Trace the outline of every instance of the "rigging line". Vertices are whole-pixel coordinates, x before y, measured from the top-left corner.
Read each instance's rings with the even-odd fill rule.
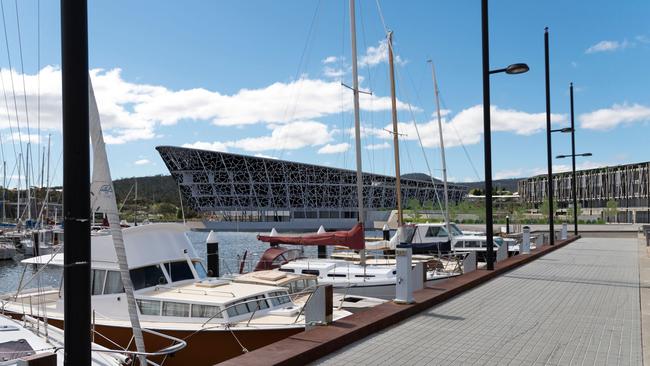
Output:
[[[16,151],[15,142],[13,136],[13,128],[11,124],[11,116],[9,110],[9,106],[4,80],[3,71],[4,70],[0,69],[0,82],[2,86],[7,116],[7,120],[9,125],[11,137],[12,145],[14,153],[14,157],[17,161],[18,155]],[[3,150],[3,157],[4,155],[4,148]],[[11,70],[8,71],[11,72]]]
[[[41,46],[40,35],[40,7],[41,1],[37,0],[37,129],[37,133],[39,137],[39,143],[40,145],[41,127],[41,96],[40,73],[41,60],[40,57]],[[42,186],[43,178],[42,173],[40,174],[41,188]],[[42,163],[39,155],[39,167]]]
[[[16,121],[18,133],[18,137],[20,149],[20,159],[22,160],[25,156],[23,149],[22,137],[20,127],[20,119],[18,113],[17,100],[15,92],[15,86],[13,76],[13,70],[12,66],[7,33],[6,20],[4,8],[4,0],[0,0],[0,10],[2,14],[4,34],[5,41],[8,61],[11,84],[14,103],[14,108],[16,116]],[[12,139],[14,138],[12,135]]]
[[[411,103],[406,103],[413,122],[418,140],[429,175],[434,186],[434,193],[439,207],[442,212],[444,212],[440,198],[438,192],[438,185],[436,182],[431,169],[428,158],[423,145],[420,132],[417,123],[412,107]],[[400,93],[406,95],[408,100],[410,99],[405,91],[401,87],[401,83],[399,83],[398,86]],[[395,69],[398,79],[403,80],[399,71],[399,69]],[[392,47],[394,51],[394,46],[389,43],[389,47]]]
[[[283,113],[283,120],[288,116],[291,105],[293,105],[293,110],[290,115],[294,115],[297,107],[298,97],[300,93],[301,85],[299,82],[301,78],[301,71],[304,65],[306,55],[309,53],[310,43],[310,39],[312,38],[321,4],[321,0],[319,0],[314,11],[310,24],[304,46],[303,47],[299,61],[298,67],[294,79],[294,85],[298,85],[294,91],[293,102],[287,104]],[[283,140],[279,155],[279,159],[281,160],[286,149],[286,140]]]
[[[18,9],[18,4],[17,0],[14,0],[15,5],[15,9],[18,39],[20,60],[22,79],[23,88],[24,104],[25,109],[26,119],[28,138],[31,138],[30,123],[28,109],[27,99],[27,95],[25,79],[24,62],[22,46],[22,40]],[[32,149],[31,148],[28,144],[28,148]],[[31,153],[30,156],[31,159]]]
[[[456,135],[466,156],[476,176],[479,181],[482,180],[482,179],[477,170],[461,137],[458,131],[454,125],[450,123],[450,124]],[[439,93],[440,97],[442,106],[446,109],[448,109],[443,96]]]

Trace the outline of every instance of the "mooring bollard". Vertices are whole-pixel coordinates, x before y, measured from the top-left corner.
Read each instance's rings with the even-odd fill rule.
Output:
[[[476,252],[473,251],[468,253],[462,262],[462,273],[468,273],[476,270],[477,266],[477,261]]]
[[[385,240],[389,241],[390,239],[390,232],[389,228],[387,224],[384,224],[383,228],[382,229],[383,236],[383,240]]]
[[[420,290],[424,288],[424,284],[426,280],[426,274],[425,267],[423,262],[416,262],[412,267],[412,272],[413,290],[416,291]]]
[[[503,241],[501,245],[498,247],[496,255],[496,262],[499,262],[504,260],[507,259],[508,255],[508,245],[506,241]]]
[[[506,234],[509,234],[510,232],[510,220],[509,216],[506,216]]]
[[[567,223],[563,223],[561,233],[561,238],[562,240],[566,240],[568,237],[568,230]]]
[[[524,226],[523,229],[522,239],[522,243],[520,249],[520,254],[530,254],[530,227],[528,226]]]
[[[318,285],[313,293],[304,307],[306,326],[307,330],[315,326],[332,324],[333,318],[333,288],[331,284],[324,285]]]
[[[210,231],[210,232],[206,240],[207,267],[209,277],[219,277],[220,273],[219,262],[219,245],[217,236],[214,231]]]
[[[410,304],[414,302],[413,293],[413,283],[411,271],[412,263],[412,248],[408,245],[398,245],[395,251],[396,263],[396,296],[394,300],[395,303],[404,304]]]

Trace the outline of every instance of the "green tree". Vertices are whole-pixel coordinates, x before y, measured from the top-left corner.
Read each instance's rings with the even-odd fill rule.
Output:
[[[539,207],[540,214],[541,213],[544,217],[547,222],[549,219],[549,201],[547,197],[543,199],[543,201]],[[556,200],[554,200],[553,203],[553,207],[554,211],[556,211],[558,206]],[[554,213],[554,219],[556,215]]]
[[[613,199],[609,199],[606,204],[606,208],[603,211],[605,217],[605,221],[608,222],[615,221],[613,222],[618,222],[617,214],[618,212],[618,202]]]

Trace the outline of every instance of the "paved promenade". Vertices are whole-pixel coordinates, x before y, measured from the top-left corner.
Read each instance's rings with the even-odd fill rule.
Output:
[[[642,365],[642,351],[639,289],[638,244],[637,239],[583,238],[569,245],[398,324],[342,349],[315,363],[321,365],[470,365]]]

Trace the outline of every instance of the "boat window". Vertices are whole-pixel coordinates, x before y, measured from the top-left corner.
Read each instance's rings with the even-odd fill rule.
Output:
[[[299,292],[305,289],[305,281],[301,279],[294,282],[293,283],[293,292]]]
[[[347,277],[347,275],[345,274],[327,274],[327,277]]]
[[[228,312],[229,316],[235,316],[245,314],[259,310],[268,308],[269,306],[263,294],[244,299],[235,303],[229,305],[227,312]]]
[[[277,292],[272,292],[268,294],[270,298],[272,305],[272,306],[276,306],[291,302],[291,300],[288,295],[284,292],[276,291]]]
[[[192,271],[188,265],[187,261],[183,260],[184,261],[168,262],[164,264],[164,265],[172,281],[175,282],[184,280],[193,279],[194,277]]]
[[[464,244],[464,242],[463,241],[459,241],[455,243],[454,247],[457,248],[463,248]]]
[[[297,249],[290,249],[292,250],[287,250],[287,251],[283,253],[283,255],[287,261],[291,261],[301,257],[302,255],[301,251]]]
[[[204,279],[207,277],[207,273],[201,262],[195,261],[197,262],[193,262],[194,267],[200,279]]]
[[[104,292],[102,293],[107,294],[124,293],[124,289],[120,274],[118,271],[108,271],[105,283]]]
[[[303,269],[301,273],[305,274],[309,274],[319,276],[320,273],[319,270],[313,270]]]
[[[166,284],[167,282],[161,269],[158,265],[149,266],[130,270],[130,275],[135,291],[143,288],[155,286],[161,284]]]
[[[274,258],[271,264],[272,267],[277,267],[288,262],[285,257],[281,254]]]
[[[480,247],[480,243],[477,241],[470,240],[465,242],[465,247],[468,248],[478,248]]]
[[[375,275],[355,275],[355,277],[360,278],[368,278],[375,277]]]
[[[196,304],[192,304],[191,312],[193,317],[206,318],[222,318],[221,312],[219,306],[204,305]]]
[[[103,292],[104,282],[106,274],[106,270],[93,270],[92,285],[92,295],[101,295]]]
[[[307,286],[307,288],[313,288],[317,286],[317,280],[313,279],[308,279],[306,280]]]
[[[187,317],[189,317],[190,308],[190,304],[173,302],[163,302],[162,311],[162,315],[164,316]]]
[[[426,233],[425,236],[426,237],[433,237],[440,236],[439,233],[442,230],[440,229],[442,228],[433,226],[428,228]],[[446,234],[445,235],[446,237]]]
[[[460,230],[456,224],[450,224],[451,231],[453,236],[459,236],[463,235],[462,231]]]
[[[295,270],[291,269],[280,268],[279,271],[291,273],[294,273],[294,271]]]
[[[160,315],[160,301],[148,300],[146,300],[136,299],[139,308],[142,315],[156,315],[156,316]]]

